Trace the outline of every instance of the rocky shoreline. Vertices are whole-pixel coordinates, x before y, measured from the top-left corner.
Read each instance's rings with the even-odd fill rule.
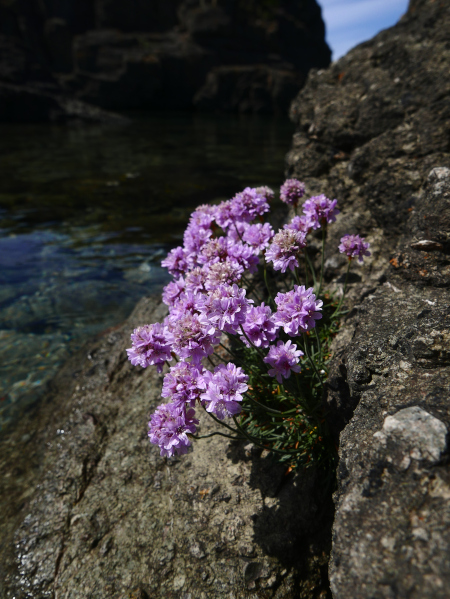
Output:
[[[197,444],[193,454],[172,462],[164,462],[146,438],[146,421],[159,400],[161,377],[149,369],[142,371],[129,366],[124,352],[130,331],[137,323],[158,321],[165,309],[155,298],[143,300],[125,325],[105,333],[72,358],[55,379],[37,418],[26,416],[14,433],[2,440],[1,512],[7,515],[0,542],[0,597],[222,598],[262,599],[325,598],[445,598],[450,584],[450,476],[448,454],[450,360],[449,356],[450,210],[450,56],[448,50],[450,7],[435,0],[411,0],[409,10],[399,24],[351,51],[325,71],[313,72],[290,110],[298,126],[288,158],[288,173],[306,181],[308,193],[324,193],[338,198],[343,212],[330,232],[330,247],[336,247],[340,236],[356,229],[372,243],[373,254],[368,270],[355,275],[350,286],[348,314],[335,341],[333,366],[325,398],[340,450],[335,509],[313,473],[285,476],[285,471],[249,445],[234,446],[217,436]],[[326,262],[328,283],[339,284],[344,266],[331,250]]]

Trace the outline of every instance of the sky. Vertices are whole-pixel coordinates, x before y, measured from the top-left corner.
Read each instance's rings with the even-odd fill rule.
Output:
[[[371,38],[378,32],[395,24],[406,11],[408,6],[408,0],[317,0],[322,8],[322,15],[326,25],[327,41],[333,53],[332,59],[336,60],[356,45]]]

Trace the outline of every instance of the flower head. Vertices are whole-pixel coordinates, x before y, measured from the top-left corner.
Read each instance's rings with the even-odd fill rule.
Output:
[[[302,232],[290,229],[282,229],[274,237],[271,244],[265,254],[266,260],[273,262],[273,268],[284,273],[288,267],[292,270],[298,265],[298,255],[302,248],[306,246],[305,238],[306,234]]]
[[[171,367],[169,372],[165,375],[161,395],[177,405],[187,405],[194,407],[196,399],[198,399],[200,394],[202,376],[199,368],[190,362],[179,361],[175,366]]]
[[[295,216],[288,224],[284,225],[284,229],[290,229],[302,232],[306,234],[314,227],[316,220],[308,214],[305,214],[301,216]]]
[[[238,282],[241,278],[244,271],[244,267],[234,260],[227,259],[223,262],[214,263],[208,266],[206,272],[205,287],[207,291],[212,291],[220,285],[231,285]]]
[[[276,377],[278,382],[282,384],[282,378],[290,378],[291,371],[300,372],[301,368],[298,363],[300,357],[304,355],[302,351],[297,349],[297,347],[290,339],[284,344],[280,339],[276,346],[271,346],[268,355],[264,358],[264,362],[268,363],[272,368],[267,371],[270,376]]]
[[[249,225],[245,231],[242,237],[243,241],[250,245],[255,250],[261,251],[265,249],[274,235],[274,231],[269,223],[256,223],[258,224]]]
[[[150,441],[160,447],[160,455],[170,457],[176,454],[186,454],[191,443],[188,437],[188,433],[195,434],[198,420],[194,418],[196,412],[192,409],[186,409],[186,407],[168,403],[159,406],[151,417],[148,434]]]
[[[169,252],[167,256],[161,263],[162,266],[168,269],[169,273],[175,276],[179,276],[185,273],[189,269],[187,258],[187,252],[180,246],[173,249]]]
[[[346,235],[340,239],[339,251],[346,254],[350,259],[357,257],[359,262],[363,263],[363,257],[372,255],[368,250],[370,244],[363,238],[358,235]]]
[[[171,282],[163,288],[162,301],[168,306],[172,306],[178,300],[180,296],[183,292],[185,287],[185,283],[183,277],[176,280]]]
[[[208,295],[203,297],[202,303],[198,309],[208,322],[215,326],[218,330],[234,334],[238,331],[239,326],[245,322],[246,315],[249,305],[254,302],[245,298],[246,290],[240,288],[235,284],[231,285],[220,285]]]
[[[213,353],[213,345],[218,343],[220,334],[216,327],[209,321],[205,318],[198,314],[188,312],[180,315],[177,319],[170,323],[170,331],[173,336],[173,349],[182,359],[191,359],[194,364],[198,365],[204,357]]]
[[[141,326],[135,329],[131,335],[132,347],[127,350],[128,358],[134,366],[139,365],[144,368],[156,364],[159,372],[162,372],[162,366],[166,360],[168,361],[172,360],[171,351],[172,336],[166,326],[159,323]]]
[[[315,321],[322,318],[321,310],[323,303],[321,300],[316,300],[313,287],[307,289],[303,286],[299,286],[295,285],[293,290],[286,293],[278,293],[275,299],[278,308],[273,317],[274,323],[284,329],[285,333],[293,337],[297,336],[301,333],[315,327]]]
[[[330,200],[324,194],[312,197],[303,204],[303,212],[313,220],[313,229],[318,229],[322,224],[327,223],[335,222],[336,216],[340,211],[336,208],[337,204],[337,200]]]
[[[269,206],[265,195],[258,193],[257,189],[248,187],[238,194],[231,200],[231,217],[234,222],[239,221],[251,222],[257,216],[269,211]]]
[[[286,180],[284,184],[280,187],[280,199],[285,203],[291,205],[297,205],[300,199],[304,196],[305,190],[305,184],[294,178]]]
[[[245,321],[242,326],[246,336],[255,347],[260,347],[264,348],[269,346],[278,336],[278,326],[275,324],[270,307],[265,305],[263,301],[260,306],[251,306],[247,311]],[[245,345],[250,346],[247,339],[243,334],[240,338]]]
[[[215,368],[214,373],[206,371],[203,378],[203,385],[206,390],[200,397],[208,412],[214,413],[219,419],[239,413],[241,409],[239,402],[243,400],[243,395],[248,389],[247,381],[248,377],[241,368],[236,366],[232,363],[228,363],[227,365],[221,364]]]

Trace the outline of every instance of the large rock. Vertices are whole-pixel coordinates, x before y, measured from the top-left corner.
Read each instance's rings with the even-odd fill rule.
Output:
[[[290,173],[306,181],[309,191],[340,198],[342,214],[330,232],[331,247],[327,256],[327,277],[337,276],[344,266],[335,253],[340,235],[359,231],[372,242],[373,253],[368,271],[352,278],[348,303],[353,307],[335,343],[335,358],[329,379],[327,397],[331,425],[341,441],[330,578],[334,599],[447,597],[450,580],[450,494],[447,444],[450,427],[448,392],[450,383],[448,294],[450,266],[448,243],[450,231],[450,110],[450,58],[447,47],[450,25],[450,5],[429,0],[414,0],[399,24],[356,48],[325,71],[313,72],[290,110],[298,127],[288,159]]]
[[[130,366],[124,349],[129,343],[129,334],[137,324],[162,320],[166,309],[158,299],[142,300],[129,320],[121,327],[108,331],[70,360],[54,380],[51,391],[44,399],[37,413],[20,421],[15,431],[2,438],[1,491],[0,596],[40,599],[45,597],[98,598],[205,598],[253,597],[285,599],[326,597],[328,584],[326,573],[330,525],[330,503],[313,471],[286,476],[286,466],[279,465],[250,445],[232,443],[220,436],[197,442],[193,453],[176,460],[164,460],[147,439],[147,420],[160,400],[162,377],[153,369],[142,370]],[[212,432],[211,420],[202,418],[202,432]]]

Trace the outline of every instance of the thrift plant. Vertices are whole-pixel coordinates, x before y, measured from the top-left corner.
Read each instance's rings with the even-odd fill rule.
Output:
[[[200,409],[223,426],[223,432],[214,432],[204,436],[221,435],[234,439],[247,439],[259,447],[269,450],[292,468],[298,465],[321,465],[329,469],[335,458],[335,449],[328,432],[322,400],[332,337],[336,334],[346,287],[338,304],[330,294],[322,294],[323,268],[327,226],[336,220],[338,202],[322,195],[309,198],[303,203],[302,214],[298,216],[299,204],[305,193],[305,184],[290,178],[280,188],[280,199],[294,208],[296,216],[275,234],[269,223],[263,220],[275,193],[267,187],[247,188],[232,199],[217,205],[200,205],[192,215],[184,235],[183,246],[173,249],[162,263],[174,278],[163,290],[163,300],[170,310],[163,323],[147,324],[135,329],[131,337],[132,347],[127,350],[131,363],[145,368],[154,364],[161,373],[164,365],[168,366],[161,393],[168,402],[159,406],[149,422],[149,437],[151,442],[158,445],[162,456],[186,453],[194,440],[203,437],[197,435],[199,422],[195,411]],[[347,280],[351,261],[370,255],[369,244],[356,234],[342,237],[338,250],[348,257]],[[320,229],[322,234],[322,250],[318,277],[308,245],[308,236]]]

